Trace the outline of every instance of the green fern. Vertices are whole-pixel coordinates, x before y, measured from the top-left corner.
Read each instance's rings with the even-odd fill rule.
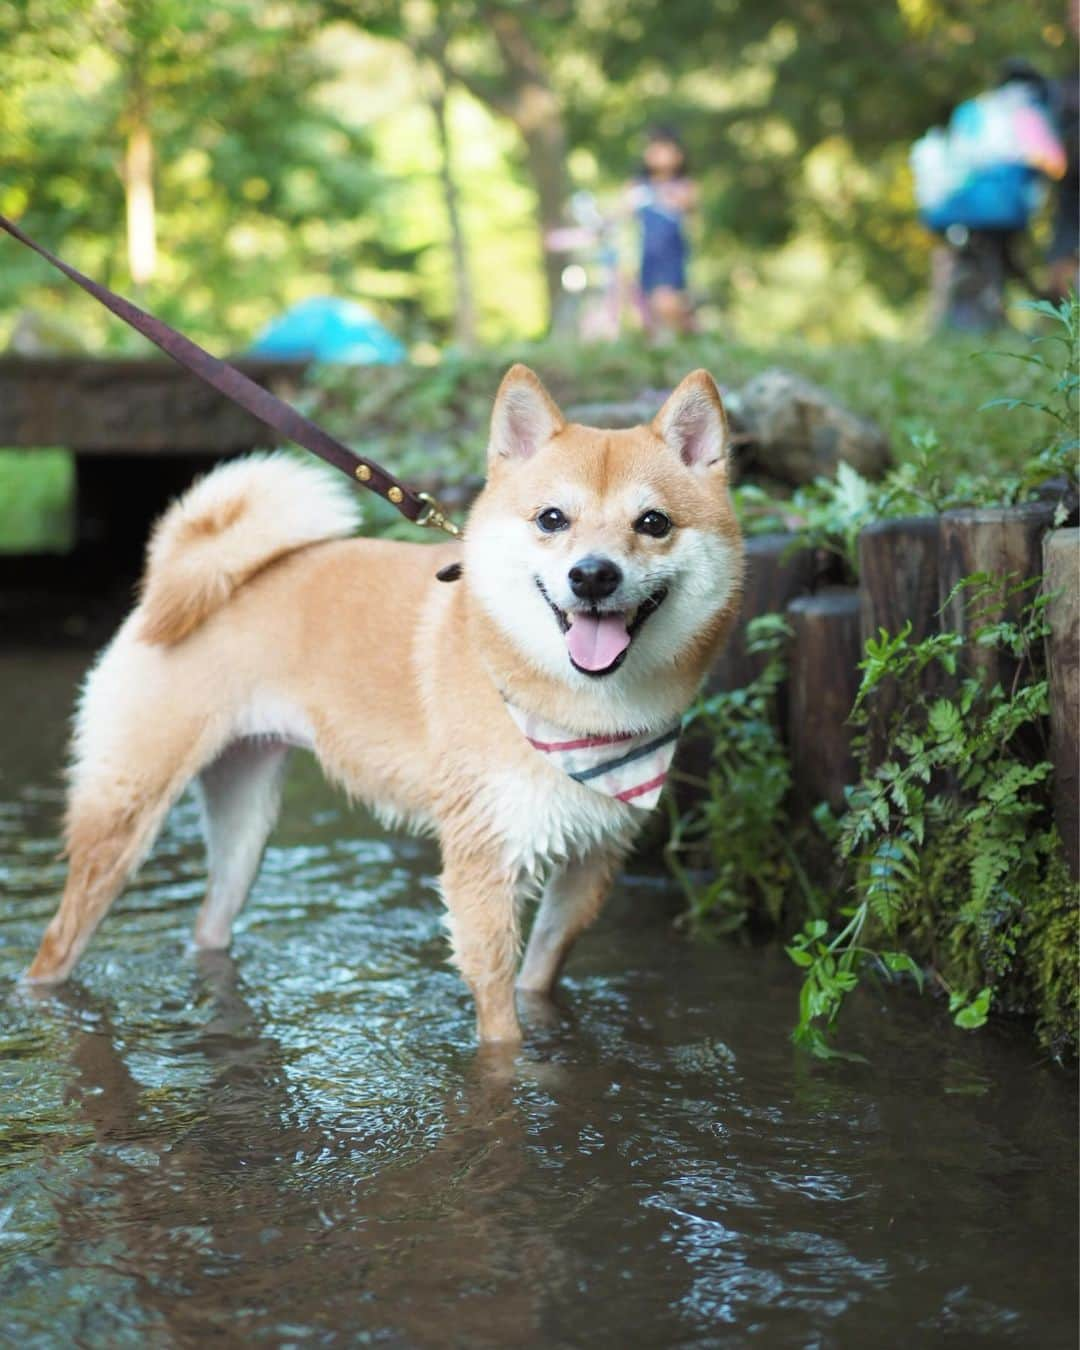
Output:
[[[965,1030],[984,1024],[991,1005],[1031,1008],[1038,964],[1047,962],[1042,935],[1026,923],[1027,908],[1051,909],[1059,925],[1077,921],[1077,891],[1064,874],[1059,840],[1050,820],[1047,788],[1051,765],[1037,750],[1047,709],[1048,689],[1040,667],[1047,597],[1037,594],[1024,605],[1018,621],[979,621],[1001,613],[1002,599],[1029,596],[1036,585],[980,575],[966,579],[956,592],[966,596],[970,632],[986,647],[1008,653],[1021,663],[1009,690],[974,677],[956,680],[956,635],[938,635],[913,644],[909,624],[895,636],[883,633],[867,644],[862,683],[851,719],[858,733],[861,774],[837,828],[837,856],[850,873],[856,904],[840,913],[843,924],[834,937],[818,917],[793,941],[788,952],[804,972],[804,994],[794,1038],[817,1054],[834,1053],[828,1034],[852,985],[846,977],[870,966],[896,974],[911,970],[917,959],[928,963],[936,983],[948,992],[954,1021]],[[1075,1041],[1075,1025],[1060,1018],[1061,1007],[1076,1009],[1076,951],[1061,957],[1054,1020],[1035,1009],[1044,1039],[1058,1052]],[[887,731],[890,756],[875,765],[865,732],[884,685],[892,686],[895,707]],[[930,664],[952,677],[952,692],[929,698],[921,676]],[[1061,987],[1071,958],[1072,995]]]

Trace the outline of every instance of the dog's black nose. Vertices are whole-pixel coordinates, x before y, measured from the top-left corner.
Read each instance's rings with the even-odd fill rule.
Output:
[[[622,581],[622,571],[612,560],[601,556],[589,555],[572,565],[568,574],[571,589],[579,599],[594,601],[606,598],[613,594]]]

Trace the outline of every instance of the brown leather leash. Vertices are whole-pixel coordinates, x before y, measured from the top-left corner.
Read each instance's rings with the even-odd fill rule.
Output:
[[[390,502],[406,519],[417,525],[440,529],[455,537],[461,533],[431,494],[409,488],[380,465],[355,453],[289,404],[151,314],[70,266],[23,232],[13,221],[0,214],[0,228],[39,255],[164,352],[167,356],[285,438],[295,442]]]

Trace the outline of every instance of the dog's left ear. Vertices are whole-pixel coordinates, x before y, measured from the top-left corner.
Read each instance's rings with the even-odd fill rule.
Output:
[[[503,378],[496,397],[492,415],[489,454],[489,459],[524,459],[530,457],[567,425],[562,413],[533,371],[520,363],[514,365]]]
[[[652,428],[681,458],[693,470],[727,470],[729,454],[729,434],[727,418],[717,386],[707,371],[699,369],[686,376],[669,397],[652,423]]]

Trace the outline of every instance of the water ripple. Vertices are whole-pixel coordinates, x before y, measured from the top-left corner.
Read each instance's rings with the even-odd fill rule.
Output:
[[[871,1065],[811,1065],[789,1047],[795,976],[776,951],[689,944],[669,928],[670,899],[651,880],[628,884],[572,959],[556,1015],[536,1022],[516,1059],[474,1051],[471,1006],[447,961],[431,846],[392,838],[325,788],[302,761],[231,956],[193,953],[189,933],[205,880],[196,805],[181,801],[141,876],[109,917],[69,986],[50,992],[17,986],[63,879],[58,853],[60,731],[76,670],[72,659],[22,655],[0,673],[26,691],[28,662],[41,736],[21,726],[0,787],[0,1026],[0,1291],[7,1342],[20,1345],[367,1344],[386,1346],[853,1346],[951,1343],[1074,1346],[1077,1222],[1073,1087],[1001,1036],[962,1037],[927,1003],[855,998],[847,1031]]]

